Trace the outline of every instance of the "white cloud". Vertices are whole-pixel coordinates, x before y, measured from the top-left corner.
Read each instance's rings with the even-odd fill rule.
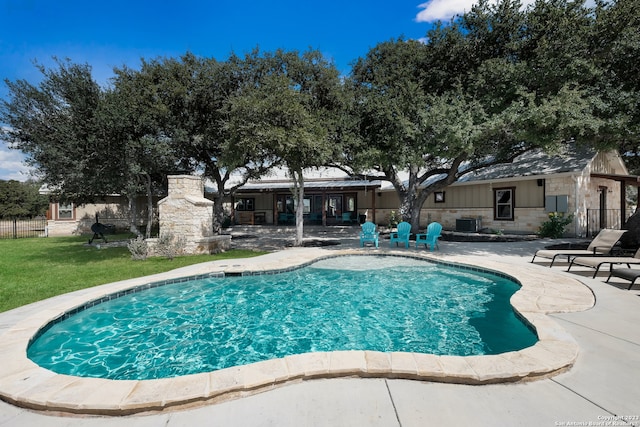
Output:
[[[6,147],[0,142],[0,180],[12,180],[25,181],[31,177],[29,168],[24,163],[25,157],[23,153],[17,150],[13,150]]]
[[[421,4],[417,7],[424,9],[416,15],[416,21],[421,22],[430,22],[438,20],[448,20],[456,14],[461,14],[469,10],[476,0],[432,0],[428,2]]]
[[[416,19],[417,22],[432,22],[438,20],[448,21],[449,19],[458,14],[462,14],[471,10],[472,6],[477,3],[477,0],[432,0],[419,5],[418,8],[423,9],[417,14]],[[535,0],[523,0],[522,2],[523,8],[536,2]],[[493,0],[491,3],[495,4],[498,0]]]

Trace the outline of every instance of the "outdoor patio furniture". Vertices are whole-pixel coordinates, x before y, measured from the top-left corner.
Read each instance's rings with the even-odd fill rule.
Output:
[[[581,256],[585,257],[590,256],[605,256],[609,254],[614,246],[626,231],[624,230],[602,229],[591,242],[587,248],[588,249],[561,249],[557,250],[549,249],[543,249],[536,251],[531,262],[532,263],[535,261],[536,257],[551,259],[550,267],[552,267],[557,257],[567,257],[567,263],[572,259],[570,258]]]
[[[405,243],[405,248],[409,248],[409,239],[411,234],[410,229],[411,231],[411,224],[403,221],[397,225],[397,231],[391,233],[390,237],[390,241],[391,247],[395,241],[397,247],[399,243]]]
[[[351,212],[345,212],[343,213],[342,214],[342,223],[346,223],[351,224],[357,222],[356,219],[351,217]]]
[[[281,211],[278,215],[278,223],[281,224],[291,224],[295,222],[295,218],[294,214],[282,212]]]
[[[587,267],[596,268],[592,278],[595,278],[602,266],[609,263],[611,269],[613,265],[620,264],[626,264],[630,268],[632,264],[640,264],[640,249],[638,249],[633,257],[610,257],[606,256],[598,257],[574,257],[571,261],[567,271],[570,271],[573,266],[576,265]]]
[[[606,280],[607,284],[612,277],[616,277],[631,281],[627,290],[631,290],[631,289],[636,282],[636,280],[640,278],[640,269],[626,268],[613,268],[613,265],[611,265],[610,272],[608,277]]]
[[[317,212],[311,212],[309,216],[309,221],[313,222],[322,223],[322,214]]]
[[[426,234],[416,234],[416,248],[421,244],[425,244],[425,248],[429,245],[430,250],[439,249],[438,240],[441,236],[442,225],[436,222],[431,222],[428,226],[426,230]]]
[[[360,240],[360,246],[363,247],[365,243],[370,242],[374,244],[377,249],[379,246],[379,232],[376,231],[376,225],[371,222],[366,222],[361,225]]]

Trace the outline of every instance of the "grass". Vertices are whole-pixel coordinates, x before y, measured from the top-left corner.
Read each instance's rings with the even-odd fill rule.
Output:
[[[232,250],[214,255],[201,255],[177,257],[172,260],[156,257],[141,261],[133,261],[127,247],[103,247],[99,250],[94,246],[87,246],[85,237],[68,237],[31,238],[0,240],[0,312],[5,311],[54,296],[102,284],[164,272],[177,268],[198,263],[222,259],[241,258],[256,256],[265,253],[246,250]],[[115,241],[117,236],[109,236],[109,241]]]

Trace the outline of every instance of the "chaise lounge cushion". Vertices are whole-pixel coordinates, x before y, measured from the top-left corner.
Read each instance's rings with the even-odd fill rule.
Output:
[[[631,264],[640,264],[640,248],[634,255],[633,257],[610,257],[606,256],[598,257],[576,257],[572,259],[567,271],[570,271],[573,266],[576,265],[587,267],[596,268],[592,278],[595,278],[600,269],[603,265],[610,264],[611,266],[615,264],[626,264],[629,268]]]
[[[533,263],[536,257],[552,259],[550,267],[552,267],[557,257],[567,257],[567,261],[570,261],[572,257],[581,256],[604,256],[609,254],[614,246],[626,231],[624,230],[602,229],[595,238],[594,238],[586,249],[564,249],[560,250],[544,249],[536,251],[531,262]]]

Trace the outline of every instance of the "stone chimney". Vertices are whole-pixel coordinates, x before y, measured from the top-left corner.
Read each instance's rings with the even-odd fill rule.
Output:
[[[186,245],[183,251],[190,254],[211,253],[219,252],[230,247],[230,236],[213,235],[213,208],[214,202],[204,197],[204,183],[201,177],[186,175],[177,175],[168,177],[168,196],[158,202],[160,234],[161,236],[166,233],[184,240]]]

